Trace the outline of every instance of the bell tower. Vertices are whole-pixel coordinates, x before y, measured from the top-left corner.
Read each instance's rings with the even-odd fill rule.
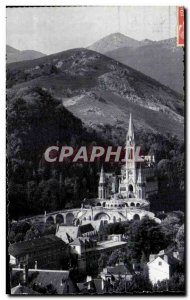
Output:
[[[129,198],[134,196],[132,195],[136,193],[136,171],[135,152],[135,140],[132,116],[130,112],[129,124],[127,136],[126,141],[126,181],[126,191],[128,191]]]

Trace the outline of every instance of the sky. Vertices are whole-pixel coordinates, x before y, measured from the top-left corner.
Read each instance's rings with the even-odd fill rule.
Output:
[[[15,48],[21,50],[34,50],[39,51],[45,54],[50,54],[63,51],[71,48],[86,47],[109,34],[119,32],[137,40],[149,39],[154,40],[160,40],[175,37],[177,29],[176,17],[176,7],[172,6],[162,6],[146,7],[134,6],[122,7],[112,6],[86,7],[82,6],[80,7],[29,7],[7,8],[6,15],[6,43]]]

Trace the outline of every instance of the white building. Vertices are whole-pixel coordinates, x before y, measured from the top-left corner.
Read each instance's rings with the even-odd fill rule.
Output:
[[[150,261],[147,263],[149,275],[149,279],[153,285],[157,284],[159,282],[157,281],[169,280],[170,278],[170,266],[168,262],[168,257],[165,255],[163,258],[159,256],[156,257],[155,255],[150,255]]]

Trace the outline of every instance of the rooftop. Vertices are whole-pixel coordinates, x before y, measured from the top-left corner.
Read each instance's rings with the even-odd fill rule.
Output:
[[[11,291],[11,295],[36,295],[38,294],[39,296],[39,293],[28,287],[27,286],[23,286],[19,284],[20,285],[16,285],[18,286],[12,288]]]
[[[73,282],[70,277],[70,271],[66,270],[47,270],[33,269],[29,269],[28,272],[29,281],[31,286],[34,284],[38,285],[42,287],[47,287],[50,283],[57,292],[57,294],[62,294],[67,293],[67,285],[69,285],[69,293],[75,293],[77,290],[77,288]],[[17,272],[22,272],[23,270],[22,269],[14,268],[13,270],[13,274]]]
[[[78,237],[80,237],[84,234],[86,233],[93,232],[94,230],[94,228],[91,223],[90,224],[88,220],[88,223],[83,225],[75,226],[71,226],[59,225],[58,230],[57,228],[56,236],[57,236],[63,240],[64,242],[69,243],[71,242]]]
[[[15,256],[13,257],[18,256],[33,252],[37,252],[41,250],[57,247],[63,247],[67,245],[59,238],[54,235],[48,235],[46,236],[40,237],[32,240],[15,243],[10,245],[8,249],[10,255]]]
[[[96,246],[97,247],[86,249],[86,252],[95,251],[99,251],[107,249],[111,248],[110,249],[117,247],[116,248],[119,246],[122,246],[123,244],[123,246],[127,244],[127,242],[121,241],[116,241],[110,240],[108,241],[98,242]]]
[[[104,268],[102,273],[105,273],[115,275],[132,275],[132,273],[135,273],[131,271],[130,268],[123,264],[119,264],[114,266],[109,266],[105,268]]]

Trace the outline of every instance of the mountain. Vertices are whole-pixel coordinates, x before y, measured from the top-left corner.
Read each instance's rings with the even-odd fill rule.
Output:
[[[118,49],[122,47],[139,47],[141,43],[141,42],[126,36],[120,33],[113,33],[99,40],[88,47],[89,50],[92,50],[103,54],[109,51],[112,51]]]
[[[8,45],[6,45],[6,49],[7,63],[17,62],[27,60],[31,60],[39,58],[44,56],[46,55],[42,53],[37,51],[31,50],[27,50],[21,51],[14,48]]]
[[[147,40],[142,41],[141,45],[137,47],[132,47],[126,46],[104,52],[103,53],[109,57],[114,59],[139,71],[155,79],[161,83],[169,87],[182,94],[183,94],[184,81],[183,74],[184,70],[183,59],[184,53],[182,48],[176,46],[176,39],[174,38],[156,42]]]
[[[43,57],[38,59],[9,64],[7,66],[7,91],[10,98],[23,93],[29,88],[39,87],[48,92],[54,97],[58,99],[70,112],[82,121],[86,128],[90,130],[94,130],[107,137],[115,143],[124,142],[129,119],[130,112],[132,113],[134,122],[135,129],[138,135],[146,134],[150,134],[166,136],[169,134],[173,136],[177,135],[180,140],[183,140],[184,131],[183,126],[184,120],[183,116],[184,106],[183,97],[169,88],[161,84],[155,80],[119,62],[101,54],[87,49],[80,48],[68,50],[63,52]]]

